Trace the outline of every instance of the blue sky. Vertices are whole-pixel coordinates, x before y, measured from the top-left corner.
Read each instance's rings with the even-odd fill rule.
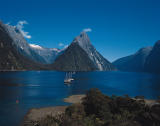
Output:
[[[133,53],[142,47],[149,46],[153,45],[156,41],[160,39],[160,0],[1,0],[0,15],[0,19],[5,23],[11,23],[12,25],[16,25],[18,21],[26,21],[29,23],[24,26],[24,30],[32,37],[27,41],[30,43],[38,44],[45,47],[54,48],[54,47],[59,48],[59,43],[63,43],[65,45],[69,44],[84,28],[89,28],[93,31],[88,33],[92,43],[101,54],[106,58],[111,61],[121,57],[126,56]]]

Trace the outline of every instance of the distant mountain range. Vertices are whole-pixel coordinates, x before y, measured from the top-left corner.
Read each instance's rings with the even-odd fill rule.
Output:
[[[139,50],[134,54],[121,58],[113,62],[113,63],[117,68],[118,70],[130,72],[143,72],[144,70],[144,65],[147,57],[150,53],[152,49],[152,47],[145,47],[147,48],[142,48]]]
[[[90,42],[88,35],[84,32],[81,33],[80,36],[76,37],[70,45],[69,47],[61,50],[54,48],[45,48],[38,45],[32,44],[27,43],[19,29],[15,26],[8,25],[1,22],[0,23],[0,53],[1,51],[0,58],[0,70],[38,70],[42,69],[47,70],[71,71],[95,71],[93,70],[106,71],[115,70],[116,68],[107,60],[99,53],[96,50]]]
[[[160,73],[160,41],[157,41],[153,47],[146,47],[139,50],[134,54],[121,58],[111,63],[100,54],[94,47],[91,43],[89,38],[86,32],[81,32],[81,34],[75,38],[72,42],[68,47],[61,50],[56,48],[45,48],[38,45],[32,44],[27,43],[27,42],[18,28],[15,26],[4,24],[0,20],[0,70],[47,70],[70,71],[109,71],[116,70],[132,72],[143,72]]]
[[[160,40],[155,43],[154,47],[149,47],[143,48],[138,51],[134,54],[126,57],[121,58],[113,62],[113,63],[117,68],[117,69],[121,71],[136,72],[145,72],[156,73],[160,73]]]

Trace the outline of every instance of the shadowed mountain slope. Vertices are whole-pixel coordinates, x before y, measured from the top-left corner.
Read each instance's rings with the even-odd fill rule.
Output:
[[[156,42],[152,50],[146,59],[146,61],[144,67],[145,72],[158,73],[160,73],[160,40]]]
[[[53,69],[61,71],[90,71],[97,70],[96,66],[93,63],[90,59],[85,51],[76,43],[72,43],[64,52],[63,54],[58,57],[57,58],[53,64]]]
[[[43,65],[36,63],[35,62],[20,54],[16,49],[15,45],[13,44],[13,40],[8,34],[8,33],[4,27],[4,25],[1,21],[0,23],[0,70],[31,70],[42,69],[46,69]]]
[[[151,52],[152,48],[153,47],[145,47],[147,48],[142,48],[134,54],[132,55],[121,58],[113,62],[113,63],[117,68],[117,69],[121,71],[136,72],[142,72],[144,71],[144,67],[145,61],[150,52]]]

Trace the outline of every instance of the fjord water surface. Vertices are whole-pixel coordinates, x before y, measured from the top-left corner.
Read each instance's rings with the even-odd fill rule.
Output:
[[[145,73],[113,72],[79,72],[73,75],[74,80],[75,79],[71,85],[64,85],[65,72],[45,71],[27,71],[23,72],[0,72],[0,126],[16,126],[20,124],[23,120],[24,116],[30,108],[34,108],[51,106],[64,105],[69,105],[63,102],[63,98],[64,98],[70,95],[78,94],[82,94],[91,88],[98,88],[104,93],[111,96],[113,94],[118,96],[127,94],[132,97],[139,95],[142,95],[149,99],[156,99],[160,94],[160,75],[149,74]],[[17,105],[16,101],[20,102]]]

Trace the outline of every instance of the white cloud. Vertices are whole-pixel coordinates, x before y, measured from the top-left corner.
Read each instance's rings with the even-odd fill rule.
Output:
[[[62,43],[57,44],[61,47],[63,47],[65,45]]]
[[[25,21],[19,21],[16,26],[25,38],[30,39],[31,38],[31,34],[30,36],[29,33],[25,31],[24,31],[23,27],[24,29],[24,24],[28,24],[28,22],[24,20]]]
[[[87,28],[83,29],[83,32],[92,32],[92,29],[90,28]]]

